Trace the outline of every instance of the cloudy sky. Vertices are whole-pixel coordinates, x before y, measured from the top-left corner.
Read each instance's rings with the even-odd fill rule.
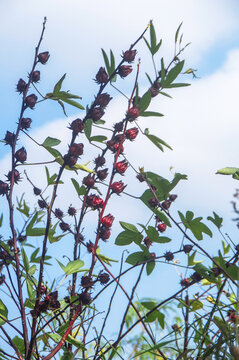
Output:
[[[92,79],[103,64],[100,48],[112,49],[118,62],[122,52],[140,35],[152,18],[159,39],[163,38],[163,45],[157,61],[163,56],[166,62],[171,59],[174,51],[174,34],[179,24],[183,21],[184,43],[192,42],[183,54],[186,61],[185,70],[190,67],[197,70],[198,79],[194,80],[189,77],[185,80],[192,83],[191,87],[177,89],[170,92],[174,99],[156,97],[150,109],[165,114],[162,118],[142,119],[139,123],[143,130],[148,127],[151,132],[168,142],[174,150],[161,153],[144,139],[140,137],[138,144],[128,147],[128,155],[135,167],[142,166],[167,178],[172,177],[173,172],[180,172],[188,175],[188,180],[179,185],[177,193],[179,197],[175,205],[176,209],[191,210],[198,214],[209,215],[213,210],[225,217],[226,231],[236,238],[237,230],[230,221],[233,215],[230,203],[234,190],[238,185],[232,178],[215,175],[217,169],[227,166],[238,166],[238,140],[239,48],[239,4],[237,0],[149,0],[145,2],[136,0],[115,2],[108,0],[99,1],[61,0],[43,0],[37,3],[30,0],[1,0],[0,6],[1,80],[1,96],[0,101],[1,115],[0,130],[2,139],[5,135],[6,130],[13,131],[18,117],[20,106],[20,97],[14,90],[19,77],[26,78],[32,62],[35,46],[38,40],[44,15],[48,20],[41,50],[50,52],[51,56],[48,64],[40,69],[42,80],[39,85],[39,90],[44,94],[51,91],[57,80],[66,72],[65,89],[82,96],[82,105],[90,104],[97,90],[97,86]],[[67,142],[70,135],[64,129],[73,118],[84,116],[74,109],[66,108],[70,118],[66,118],[56,103],[38,104],[35,111],[29,111],[27,115],[33,119],[31,135],[42,142],[46,136],[55,136]],[[110,124],[121,120],[124,115],[127,103],[110,88],[106,91],[115,96],[104,118]],[[140,75],[142,90],[148,86],[144,71],[152,72],[151,59],[143,42],[137,48],[142,64]],[[126,219],[121,216],[125,211],[125,200],[119,199],[117,209],[120,220],[136,221],[145,214],[141,208],[127,206]],[[38,161],[49,158],[41,152],[26,138],[22,136],[20,141],[27,149],[29,158]],[[2,144],[1,149],[2,158],[0,162],[1,179],[8,170],[8,148]],[[119,82],[119,87],[126,91],[130,91],[133,81],[133,76]],[[44,174],[39,179],[39,172],[30,169],[31,175],[41,188]],[[129,183],[127,192],[134,191],[134,185]],[[67,208],[68,196],[62,196]],[[89,152],[82,161],[91,159]],[[143,188],[137,188],[138,196]]]

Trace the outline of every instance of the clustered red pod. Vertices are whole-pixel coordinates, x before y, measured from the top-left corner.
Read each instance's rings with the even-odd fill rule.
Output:
[[[87,206],[88,206],[95,210],[102,208],[104,203],[103,199],[101,199],[98,195],[92,194],[87,196],[86,201]]]
[[[26,130],[28,130],[30,128],[32,121],[30,118],[22,118],[20,122],[21,123],[20,127],[21,125],[21,129]]]
[[[118,162],[115,164],[115,168],[116,172],[120,174],[120,175],[124,175],[125,172],[129,166],[128,162],[125,160]]]
[[[126,139],[131,140],[129,141],[133,141],[137,136],[139,131],[138,128],[134,127],[135,128],[128,129],[125,134]]]
[[[69,148],[68,154],[64,155],[64,161],[67,166],[72,167],[76,164],[78,157],[82,155],[83,154],[84,144],[82,143],[73,143]]]
[[[17,84],[16,89],[17,87],[17,92],[21,93],[20,94],[26,91],[27,87],[27,83],[21,78],[20,78]]]
[[[100,273],[98,277],[98,281],[99,280],[101,285],[107,284],[109,282],[110,278],[109,274],[107,273]]]
[[[110,237],[111,233],[110,229],[112,226],[114,220],[114,216],[110,214],[107,214],[109,215],[103,217],[101,220],[101,225],[99,231],[99,238],[105,241]]]
[[[70,231],[70,225],[67,223],[63,222],[62,221],[59,225],[61,229],[63,232]]]
[[[95,105],[99,105],[100,107],[105,108],[108,104],[112,98],[108,93],[101,93],[103,94],[98,94],[96,98],[95,99]]]
[[[85,184],[87,188],[91,188],[94,187],[95,183],[95,181],[93,177],[91,177],[93,176],[89,174],[88,176],[84,177],[83,182],[84,186]]]
[[[16,135],[14,133],[7,131],[4,139],[5,143],[5,145],[8,145],[13,146],[14,142],[18,139],[16,139]]]
[[[97,176],[100,181],[101,181],[105,180],[108,175],[108,168],[104,168],[106,169],[98,170],[97,172]]]
[[[128,76],[132,71],[133,70],[132,66],[128,65],[124,65],[120,66],[118,70],[118,74],[119,74],[121,78],[124,78]]]
[[[1,180],[0,181],[0,195],[2,195],[2,196],[7,194],[9,190],[9,185]]]
[[[123,192],[123,191],[127,185],[126,185],[120,180],[121,181],[112,183],[111,187],[112,193],[116,193],[118,195]]]
[[[49,52],[47,51],[43,52],[38,55],[38,60],[41,64],[45,65],[48,60],[50,56]]]
[[[72,130],[74,134],[82,133],[84,130],[84,124],[82,120],[78,118],[74,120],[73,120],[70,125],[69,129],[71,129]]]
[[[129,63],[133,62],[135,58],[137,51],[135,50],[128,50],[122,53],[124,54],[122,56],[124,60],[125,61]]]
[[[166,261],[168,261],[168,262],[173,260],[174,258],[174,254],[172,252],[168,251],[164,254],[164,256]]]
[[[166,230],[167,226],[166,224],[162,222],[163,223],[158,224],[157,227],[158,231],[160,232],[164,232]]]
[[[105,84],[108,80],[108,75],[104,67],[100,67],[100,68],[96,75],[95,81],[99,84]]]
[[[71,206],[69,207],[67,213],[68,211],[68,215],[73,216],[75,216],[77,211],[76,210],[74,207]]]
[[[25,148],[24,147],[20,148],[20,149],[16,151],[15,156],[16,160],[22,163],[26,161],[27,157],[27,153]]]
[[[18,184],[17,183],[21,180],[19,171],[15,169],[13,171],[9,171],[7,175],[8,182],[9,180],[11,183],[12,177],[13,175],[14,183]]]
[[[90,116],[94,122],[95,122],[101,119],[105,112],[104,111],[102,107],[98,106],[94,107],[93,107],[90,112]]]
[[[117,134],[119,135],[115,135],[112,139],[107,141],[107,145],[110,150],[114,153],[119,152],[117,153],[122,154],[124,150],[123,143],[122,145],[123,134]]]
[[[31,78],[32,82],[36,83],[40,81],[40,71],[36,70],[37,71],[33,71],[31,75]]]
[[[126,114],[126,117],[128,121],[133,121],[137,119],[140,114],[140,108],[136,105],[134,106],[129,109],[128,110]]]

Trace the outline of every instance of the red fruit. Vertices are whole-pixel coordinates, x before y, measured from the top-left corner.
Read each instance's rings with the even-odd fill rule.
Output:
[[[93,177],[89,174],[90,175],[86,176],[83,180],[83,184],[85,185],[89,188],[93,187],[95,185],[95,181]]]
[[[16,135],[14,133],[7,131],[4,139],[5,143],[5,145],[8,145],[13,146],[13,145],[16,140]]]
[[[112,98],[109,94],[105,93],[101,94],[100,94],[96,97],[95,101],[95,105],[99,105],[100,107],[105,108],[108,104]]]
[[[18,183],[19,180],[20,182],[20,172],[19,174],[18,170],[13,170],[14,176],[14,182],[17,183]],[[12,171],[9,171],[8,176],[7,174],[7,178],[11,183],[12,177]]]
[[[158,200],[154,198],[152,198],[148,200],[148,204],[152,207],[154,208],[158,206],[159,204]]]
[[[69,224],[65,223],[66,222],[61,222],[59,225],[62,231],[65,232],[70,230],[70,228]]]
[[[106,161],[104,157],[100,155],[98,155],[97,159],[96,157],[94,161],[97,167],[101,167],[105,164],[105,160]]]
[[[171,201],[169,200],[165,200],[165,201],[161,203],[163,204],[161,204],[164,209],[167,210],[168,210],[171,205]]]
[[[121,161],[115,164],[115,169],[119,174],[123,175],[127,169],[129,165],[127,161],[126,160],[122,160],[124,161]]]
[[[61,209],[57,208],[55,210],[55,216],[59,218],[62,218],[63,217],[63,213]]]
[[[123,129],[123,124],[124,124],[122,120],[121,122],[119,122],[115,124],[114,125],[114,130],[117,132],[121,132]]]
[[[190,285],[190,280],[187,278],[183,279],[180,281],[180,283],[182,287],[186,287]]]
[[[31,74],[31,78],[32,82],[38,82],[40,79],[40,71],[33,71],[32,76]]]
[[[38,60],[41,64],[45,64],[48,60],[50,56],[49,52],[47,51],[45,52],[43,52],[38,55]]]
[[[152,253],[151,251],[150,256],[152,259],[153,260],[155,260],[156,256],[156,255],[153,251]]]
[[[0,195],[6,195],[8,193],[9,189],[9,188],[8,184],[0,180]]]
[[[43,200],[39,199],[38,202],[39,207],[43,209],[43,208],[47,208],[47,204],[45,200]]]
[[[98,106],[96,107],[95,107],[91,110],[90,115],[93,121],[97,121],[101,119],[101,118],[104,114],[105,113],[102,107]]]
[[[135,128],[128,129],[126,132],[125,137],[131,141],[135,139],[137,136],[139,131],[138,128],[134,127]]]
[[[138,106],[136,105],[132,107],[127,111],[127,112],[126,116],[129,121],[132,121],[136,119],[140,114],[140,110]]]
[[[65,165],[70,166],[68,167],[73,167],[77,162],[77,156],[72,156],[68,154],[66,154],[65,156],[64,154],[64,159]]]
[[[25,105],[30,108],[33,109],[37,101],[37,96],[34,94],[30,94],[32,95],[28,95],[25,99]]]
[[[83,154],[84,144],[82,143],[74,143],[70,146],[69,150],[69,154],[72,156],[78,157],[79,156]]]
[[[105,180],[108,175],[108,168],[104,168],[106,169],[100,170],[97,171],[97,175],[98,179],[102,181]]]
[[[111,188],[112,192],[117,194],[118,195],[123,192],[123,191],[127,185],[123,185],[125,184],[121,181],[117,182],[112,183]]]
[[[78,295],[79,301],[84,305],[89,305],[91,301],[91,297],[89,293],[85,291]]]
[[[147,248],[148,248],[152,245],[152,241],[148,238],[150,237],[145,237],[143,241]]]
[[[21,93],[20,94],[24,92],[25,91],[27,87],[27,83],[22,79],[19,79],[17,86],[17,92]]]
[[[23,147],[21,148],[17,151],[16,150],[15,156],[16,160],[22,163],[25,161],[26,161],[27,157],[27,153],[25,148]]]
[[[91,288],[94,284],[94,282],[91,276],[82,276],[81,281],[81,286],[86,289],[87,289]]]
[[[146,180],[144,175],[140,173],[140,175],[139,173],[136,177],[140,182],[144,182]]]
[[[118,74],[119,74],[121,78],[123,78],[127,76],[131,73],[133,69],[132,66],[128,65],[124,65],[120,66],[118,70]]]
[[[158,231],[163,232],[166,230],[167,226],[165,223],[160,223],[159,225],[158,223],[157,229],[158,227]]]
[[[169,251],[165,253],[164,256],[166,261],[172,261],[174,258],[174,254],[171,252]]]
[[[112,227],[112,224],[114,220],[114,216],[113,216],[110,214],[106,215],[108,216],[104,216],[101,220],[101,224],[108,228]]]
[[[22,118],[21,121],[21,129],[28,130],[26,129],[30,128],[32,120],[29,118]]]
[[[183,246],[183,250],[185,254],[189,253],[192,249],[193,247],[194,246],[190,244],[186,244]]]
[[[125,61],[129,63],[133,62],[135,58],[137,51],[135,50],[128,50],[124,52],[123,51],[123,56],[122,56],[124,60]]]
[[[40,189],[36,187],[34,187],[33,190],[34,194],[37,195],[37,196],[41,194],[41,189]]]
[[[99,84],[103,84],[107,82],[108,80],[108,75],[104,67],[100,67],[100,68],[97,74],[96,73],[96,77],[95,81]]]
[[[68,209],[68,213],[70,216],[74,216],[76,213],[76,209],[73,207],[69,207]]]
[[[91,195],[87,196],[86,200],[86,204],[94,209],[98,209],[103,207],[104,201],[103,203],[103,199],[102,199],[97,195]]]
[[[110,279],[110,275],[109,277],[108,273],[101,273],[98,277],[98,279],[102,285],[108,283]]]
[[[75,134],[82,133],[84,130],[84,124],[82,120],[78,118],[71,122],[69,129],[70,128]]]

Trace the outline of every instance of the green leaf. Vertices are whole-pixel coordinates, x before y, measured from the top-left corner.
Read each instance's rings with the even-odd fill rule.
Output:
[[[213,222],[214,225],[219,229],[221,228],[223,220],[223,218],[219,216],[214,212],[213,211],[214,218],[210,216],[207,217],[208,220],[212,222]]]
[[[106,53],[103,49],[101,49],[103,56],[106,68],[108,75],[110,74],[110,69],[111,71],[110,66],[110,65],[108,57]]]
[[[127,258],[125,262],[131,265],[136,265],[144,262],[151,259],[150,254],[143,251],[139,252],[137,252],[130,254]]]
[[[145,73],[151,85],[153,84],[153,82],[150,77],[147,73]]]
[[[234,174],[239,172],[239,168],[231,167],[227,167],[223,168],[217,171],[216,174],[229,175],[234,175]]]
[[[3,214],[1,214],[0,219],[0,227],[2,227],[3,219]]]
[[[233,280],[239,280],[239,267],[237,265],[233,264],[234,265],[230,265],[229,268],[228,266],[226,270],[229,275],[230,275]]]
[[[148,48],[152,55],[151,47],[149,43],[145,37],[143,37],[144,40]]]
[[[34,299],[34,292],[32,283],[27,277],[26,282],[27,286],[27,290],[29,298],[30,299]]]
[[[71,178],[71,180],[73,184],[78,195],[78,196],[85,195],[86,193],[86,188],[82,185],[81,187],[79,184],[74,178]]]
[[[156,34],[155,29],[153,23],[151,23],[150,26],[150,35],[151,51],[153,56],[155,52],[154,53],[157,43]]]
[[[56,96],[59,92],[61,88],[61,87],[66,75],[66,72],[62,77],[56,84],[53,91],[53,95],[54,95]]]
[[[198,240],[202,240],[203,238],[203,232],[211,237],[212,237],[212,233],[210,229],[203,223],[200,221],[204,218],[200,217],[196,218],[193,219],[194,215],[193,212],[189,211],[186,212],[186,218],[179,210],[178,212],[181,219],[181,220],[186,228],[190,229],[193,234],[196,238]]]
[[[110,72],[109,76],[111,76],[111,75],[115,70],[115,60],[114,55],[111,49],[110,52],[110,58],[111,62],[110,67]],[[114,82],[116,80],[115,77],[112,79],[111,78],[111,83],[112,81]]]
[[[83,270],[80,270],[84,264],[85,263],[81,260],[70,261],[65,267],[61,262],[56,259],[56,260],[60,266],[67,276],[78,272]]]
[[[190,307],[190,311],[194,311],[199,310],[203,308],[203,303],[197,299],[194,299],[189,301]]]
[[[149,90],[142,96],[142,97],[139,102],[138,107],[139,107],[141,112],[143,112],[147,109],[150,104],[151,100],[151,94]]]
[[[165,326],[165,315],[162,313],[158,311],[157,312],[157,317],[160,325],[163,330]]]
[[[199,273],[202,277],[210,282],[215,283],[219,282],[216,279],[213,271],[205,266],[201,263],[197,263],[194,267],[194,270]]]
[[[148,262],[146,265],[146,272],[148,276],[152,273],[155,267],[155,263],[153,260],[152,262]]]
[[[157,230],[153,227],[152,226],[148,226],[148,229],[146,231],[147,236],[149,237],[150,241],[158,243],[167,243],[171,241],[171,239],[167,237],[159,236],[159,234]]]
[[[175,339],[173,339],[171,340],[165,341],[157,344],[157,345],[150,347],[148,349],[141,351],[135,353],[133,358],[139,357],[140,356],[144,354],[152,352],[171,343],[174,343],[175,341]]]
[[[165,214],[161,211],[159,209],[153,208],[149,205],[148,200],[149,200],[154,197],[153,196],[152,192],[150,190],[146,190],[142,195],[140,198],[140,199],[155,215],[159,217],[160,220],[164,222],[170,227],[171,227],[170,221],[169,220],[166,214]]]
[[[192,254],[188,254],[188,266],[192,266],[198,263],[200,263],[204,261],[202,260],[196,261],[194,260],[197,252],[196,249]]]
[[[166,78],[162,84],[162,87],[167,87],[168,85],[173,83],[173,82],[178,76],[181,72],[183,68],[184,64],[184,60],[179,62],[168,72]]]
[[[161,83],[164,81],[165,77],[165,67],[163,58],[161,58]]]
[[[118,262],[118,260],[115,260],[108,257],[102,254],[100,254],[99,248],[96,252],[97,255],[100,260],[109,265],[112,266],[111,262]]]
[[[88,139],[88,141],[91,135],[93,120],[89,118],[89,120],[88,118],[84,124],[84,132],[86,136]]]
[[[167,147],[172,150],[172,149],[166,142],[154,135],[148,134],[146,132],[146,128],[144,134],[156,147],[157,147],[162,151],[164,151],[162,144],[163,145]]]
[[[161,117],[165,115],[162,114],[157,112],[149,111],[143,111],[145,112],[141,112],[140,115],[142,117]]]
[[[105,141],[106,139],[107,141],[107,137],[106,136],[98,135],[99,136],[94,136],[89,138],[90,143],[91,142],[93,141],[97,142],[101,142],[101,143]]]
[[[17,347],[18,350],[23,356],[25,352],[25,349],[24,340],[21,338],[17,336],[15,336],[12,340],[13,344]]]
[[[60,140],[55,138],[49,137],[47,137],[42,144],[42,146],[47,147],[53,147],[58,145],[62,142]]]
[[[179,32],[181,27],[183,23],[182,21],[177,29],[175,36],[175,43],[177,43]]]
[[[122,228],[129,231],[137,233],[139,233],[138,229],[135,227],[135,225],[128,223],[120,221],[121,222],[119,222]]]
[[[128,231],[122,231],[117,237],[115,241],[115,244],[119,246],[123,246],[131,244],[133,242],[135,242],[137,244],[138,244],[142,241],[143,237],[143,235],[138,232]]]
[[[175,83],[173,84],[168,84],[163,87],[166,88],[173,88],[184,87],[189,86],[192,84],[186,83]]]
[[[69,99],[60,99],[63,101],[66,103],[67,103],[82,110],[86,109],[83,107],[85,106],[83,106],[79,103],[73,100]]]
[[[5,325],[5,323],[8,318],[8,310],[6,306],[4,304],[0,298],[0,325],[1,327],[4,323]]]
[[[29,263],[28,258],[25,251],[23,247],[22,247],[21,251],[24,267],[25,271],[26,271],[27,274],[29,270]]]

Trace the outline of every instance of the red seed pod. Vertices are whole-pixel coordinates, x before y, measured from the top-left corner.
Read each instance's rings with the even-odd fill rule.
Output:
[[[18,170],[14,169],[16,170],[13,170],[14,176],[14,181],[16,184],[21,180],[20,176],[20,172],[19,174]],[[9,171],[8,176],[7,174],[7,178],[11,183],[12,177],[12,171]]]
[[[118,143],[114,143],[114,141],[113,140],[109,140],[108,142],[107,140],[107,145],[110,150],[114,153],[115,153],[119,151],[119,154],[122,154],[124,150],[124,148],[122,144],[121,145]]]
[[[37,96],[34,94],[30,94],[32,95],[28,95],[25,99],[25,105],[30,108],[33,109],[37,101]]]
[[[31,76],[31,78],[32,82],[37,83],[39,80],[40,82],[40,71],[36,71],[38,70],[34,71],[33,72]]]
[[[43,208],[47,208],[47,204],[45,200],[43,200],[39,199],[38,202],[39,207],[43,209]]]
[[[89,188],[93,187],[95,185],[95,181],[93,177],[89,174],[90,175],[86,176],[83,180],[83,184],[85,185]]]
[[[137,136],[139,131],[138,128],[134,127],[135,128],[128,129],[125,134],[126,139],[129,139],[130,141],[134,140]]]
[[[100,67],[100,68],[97,74],[96,75],[95,81],[99,84],[103,84],[107,82],[108,80],[108,75],[104,67]]]
[[[99,231],[99,238],[103,240],[104,242],[105,240],[106,242],[107,238],[108,240],[111,234],[111,232],[109,228],[104,226],[101,226],[100,230]]]
[[[127,111],[126,118],[130,121],[132,121],[136,119],[140,114],[140,108],[136,105],[132,107]]]
[[[73,120],[70,125],[69,129],[71,129],[75,134],[82,133],[84,130],[84,124],[82,120],[78,118],[74,120]]]
[[[102,170],[98,170],[97,172],[97,176],[100,181],[101,181],[105,180],[108,175],[108,168],[106,168]]]
[[[112,227],[112,226],[114,220],[114,216],[113,216],[110,214],[106,215],[108,216],[104,216],[101,220],[101,224],[108,228]]]
[[[8,184],[0,180],[0,195],[2,195],[2,196],[7,194],[9,190],[9,188]]]
[[[70,166],[68,167],[73,167],[77,162],[77,158],[76,156],[72,156],[68,154],[66,154],[65,156],[64,154],[64,159],[65,165]]]
[[[151,252],[150,255],[151,259],[154,260],[156,259],[156,255],[155,252]]]
[[[84,144],[82,143],[73,143],[69,148],[69,153],[72,157],[73,156],[77,157],[82,155],[83,154]]]
[[[143,241],[147,248],[150,248],[151,244],[152,246],[152,241],[148,238],[150,237],[145,237]]]
[[[100,107],[105,108],[111,100],[113,98],[107,93],[101,93],[103,94],[99,94],[96,98],[95,101],[95,105],[99,105]]]
[[[124,52],[123,51],[123,56],[122,56],[124,60],[125,61],[129,63],[133,62],[135,58],[137,51],[135,50],[128,50]]]
[[[58,208],[56,208],[55,211],[55,216],[58,218],[62,218],[63,216],[64,215],[62,210]]]
[[[112,183],[111,188],[112,192],[117,194],[118,195],[123,192],[123,191],[127,185],[123,185],[125,184],[121,181],[117,182]]]
[[[131,73],[133,69],[132,66],[128,65],[124,65],[120,66],[118,70],[118,74],[119,74],[121,78],[125,78],[127,76]]]
[[[159,225],[158,223],[157,229],[158,227],[158,231],[163,232],[166,230],[167,226],[165,223],[160,223]]]
[[[91,276],[82,276],[81,281],[81,286],[86,289],[90,289],[94,284],[94,282]]]
[[[69,207],[68,209],[68,213],[70,216],[74,216],[76,213],[77,212],[75,208],[73,207]]]
[[[117,132],[121,132],[123,129],[124,122],[122,121],[120,122],[119,122],[115,124],[114,123],[114,127],[113,125],[115,131]]]
[[[100,282],[101,285],[107,284],[109,282],[110,278],[109,274],[107,273],[103,273],[99,274],[98,278]]]
[[[20,93],[20,94],[24,92],[27,88],[27,84],[24,80],[20,78],[18,82],[16,87],[16,91]]]
[[[83,292],[82,293],[78,295],[79,301],[81,301],[82,305],[89,305],[91,301],[91,297],[89,293],[85,291]]]
[[[70,230],[70,227],[68,223],[63,222],[62,221],[59,225],[62,231],[65,232]]]
[[[183,247],[183,250],[185,254],[187,254],[192,250],[193,246],[194,245],[189,244],[185,244]]]
[[[21,121],[21,129],[26,130],[30,128],[32,121],[30,118],[22,118]]]
[[[16,135],[14,133],[7,131],[4,139],[5,143],[5,145],[8,145],[13,146],[13,145],[16,140]]]
[[[22,163],[26,161],[27,157],[27,153],[25,148],[24,147],[20,148],[20,149],[16,151],[15,156],[16,160]]]
[[[174,254],[171,252],[169,251],[165,253],[164,256],[166,261],[172,261],[174,258]]]
[[[105,113],[102,107],[98,106],[96,107],[94,107],[90,112],[90,116],[94,122],[100,120],[104,114]]]
[[[46,52],[43,52],[38,55],[38,60],[41,64],[45,64],[48,60],[50,56],[50,55],[48,51],[44,51]]]
[[[37,196],[41,194],[41,189],[40,189],[36,187],[34,187],[33,190],[34,194],[37,195]]]
[[[86,204],[94,209],[98,209],[103,207],[104,201],[103,203],[103,199],[101,199],[98,195],[90,194],[92,195],[88,195],[86,199]]]
[[[119,174],[123,175],[129,166],[128,162],[126,160],[122,160],[124,161],[121,161],[115,164],[115,168],[116,172],[120,173]]]
[[[97,167],[102,167],[105,163],[106,161],[104,157],[100,155],[99,154],[97,158],[95,158],[94,163],[95,163]]]

